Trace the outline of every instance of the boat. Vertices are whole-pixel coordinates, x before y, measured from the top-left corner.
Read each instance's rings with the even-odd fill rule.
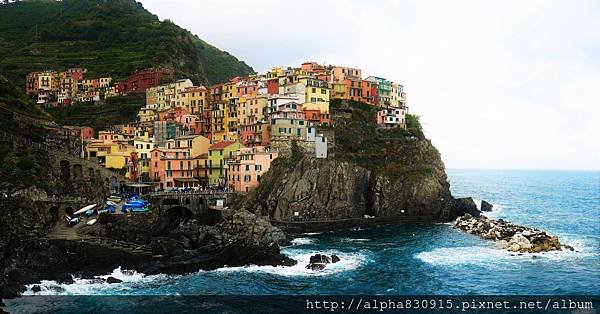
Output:
[[[122,210],[132,210],[136,208],[143,208],[148,206],[149,204],[149,202],[145,200],[135,199],[134,200],[130,200],[130,201],[124,204],[123,203]]]
[[[74,213],[74,215],[78,215],[84,213],[89,210],[92,209],[98,205],[96,204],[91,204],[93,205],[89,205],[82,208]]]
[[[110,200],[109,200],[105,202],[107,206],[116,206],[118,205],[114,202]]]
[[[88,217],[92,216],[94,214],[94,210],[92,209],[90,209],[85,212],[85,216]]]
[[[97,219],[92,219],[90,220],[85,224],[92,226],[90,225],[92,225],[96,223]]]
[[[105,213],[107,213],[110,211],[107,209],[103,209],[98,211],[98,215]]]
[[[122,198],[120,196],[116,195],[112,195],[106,200],[118,203],[122,201]]]
[[[131,212],[148,212],[150,210],[149,207],[145,206],[147,207],[135,207],[131,208]]]

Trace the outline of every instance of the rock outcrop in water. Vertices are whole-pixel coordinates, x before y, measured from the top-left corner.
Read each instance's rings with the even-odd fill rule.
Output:
[[[482,212],[491,212],[493,208],[493,205],[490,203],[484,200],[482,200],[481,203],[481,207],[480,207]]]
[[[454,228],[462,230],[468,233],[477,235],[483,238],[497,242],[502,248],[512,252],[523,253],[535,253],[560,250],[565,249],[574,250],[571,246],[561,244],[557,236],[549,235],[544,231],[530,228],[514,224],[501,219],[497,220],[489,219],[482,215],[479,217],[473,217],[469,214],[457,218],[454,223]]]
[[[331,255],[331,257],[328,256],[324,254],[316,254],[312,256],[311,255],[309,262],[309,264],[304,268],[309,269],[315,271],[319,271],[325,269],[327,266],[327,264],[336,263],[340,261],[340,258],[336,255]]]

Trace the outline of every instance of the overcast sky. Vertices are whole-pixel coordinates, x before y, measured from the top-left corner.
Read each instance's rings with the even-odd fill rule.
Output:
[[[600,1],[532,1],[424,1],[372,0],[368,1],[316,0],[289,1],[271,0],[141,0],[145,7],[163,19],[170,19],[210,43],[233,54],[262,73],[273,65],[297,65],[308,60],[328,63],[361,66],[364,75],[379,75],[405,85],[410,112],[420,115],[427,135],[441,152],[446,166],[454,168],[600,169]]]

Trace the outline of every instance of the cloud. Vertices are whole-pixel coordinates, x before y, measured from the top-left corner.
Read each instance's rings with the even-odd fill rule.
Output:
[[[364,74],[377,74],[406,85],[411,112],[421,115],[427,134],[439,149],[448,167],[481,168],[600,169],[600,104],[597,94],[600,82],[600,3],[592,1],[427,1],[356,1],[306,0],[300,3],[271,0],[259,1],[244,1],[142,0],[144,6],[162,18],[168,18],[197,34],[202,38],[244,60],[261,72],[274,65],[294,65],[306,60],[362,66]]]

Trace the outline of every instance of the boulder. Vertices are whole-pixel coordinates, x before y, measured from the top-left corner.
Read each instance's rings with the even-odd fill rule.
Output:
[[[326,264],[318,263],[311,263],[306,266],[306,269],[309,269],[313,271],[320,271],[326,268]]]
[[[165,237],[157,237],[151,240],[150,245],[152,249],[152,254],[157,255],[172,256],[182,254],[184,250],[183,244],[181,242],[171,238]]]
[[[475,203],[471,197],[467,197],[465,198],[458,198],[454,200],[454,206],[455,210],[459,216],[460,215],[469,214],[474,217],[479,217],[481,214]]]
[[[106,282],[109,284],[121,283],[123,281],[121,280],[111,276],[106,279]]]
[[[515,243],[514,243],[507,249],[510,251],[514,252],[518,252],[521,248],[519,244]]]
[[[41,291],[41,287],[39,285],[35,285],[31,288],[32,292],[37,293]]]
[[[311,255],[309,263],[322,263],[324,264],[331,263],[331,258],[326,255],[322,254],[316,254],[312,256]]]
[[[317,270],[323,270],[326,266],[327,264],[339,262],[340,260],[339,256],[335,255],[333,255],[330,257],[324,254],[316,254],[312,256],[311,255],[309,262],[309,263],[306,267],[306,269]]]
[[[482,200],[481,203],[481,211],[485,212],[489,212],[492,211],[493,205],[490,203],[484,200]]]

